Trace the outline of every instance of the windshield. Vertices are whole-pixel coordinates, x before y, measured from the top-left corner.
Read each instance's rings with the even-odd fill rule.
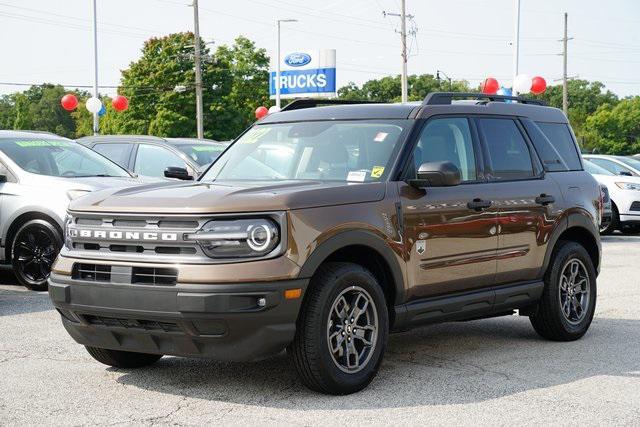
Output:
[[[198,143],[194,144],[184,144],[176,145],[176,148],[186,155],[201,167],[209,165],[215,161],[225,148],[225,146],[221,144],[213,144]]]
[[[21,168],[27,172],[42,175],[61,177],[88,177],[103,176],[130,177],[129,173],[101,155],[75,142],[62,139],[11,138],[13,139],[0,139],[0,150]]]
[[[584,167],[587,172],[591,174],[608,175],[616,175],[611,172],[596,164],[586,159],[584,159]]]
[[[238,139],[213,165],[202,178],[205,181],[272,180],[314,180],[356,182],[374,182],[384,180],[388,174],[392,163],[400,147],[398,142],[410,126],[410,121],[406,120],[360,121],[328,121],[256,125]]]
[[[630,157],[618,156],[620,157],[616,157],[616,159],[629,166],[635,169],[640,171],[640,161]]]

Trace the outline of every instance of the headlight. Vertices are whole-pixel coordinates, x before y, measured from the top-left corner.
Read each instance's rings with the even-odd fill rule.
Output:
[[[622,182],[616,182],[615,184],[620,188],[624,190],[627,190],[640,191],[640,184],[636,183]]]
[[[184,236],[188,240],[198,241],[206,255],[212,258],[247,258],[262,257],[270,254],[280,246],[281,236],[279,225],[274,220],[267,218],[255,218],[257,219],[215,220],[207,222],[200,231]]]
[[[85,195],[89,193],[91,191],[87,190],[69,190],[67,193],[68,198],[71,200],[73,200],[77,198]]]
[[[65,218],[63,234],[64,236],[64,244],[65,248],[69,250],[73,249],[73,243],[71,239],[69,231],[69,227],[73,222],[73,218],[68,213]]]

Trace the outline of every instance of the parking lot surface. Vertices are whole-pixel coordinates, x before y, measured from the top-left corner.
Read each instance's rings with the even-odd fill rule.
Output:
[[[0,273],[0,425],[30,424],[61,425],[99,424],[103,425],[202,424],[341,425],[392,424],[471,425],[558,424],[565,425],[640,424],[640,237],[616,236],[603,238],[603,267],[598,282],[598,304],[592,328],[582,340],[570,343],[545,342],[535,334],[527,318],[517,316],[432,326],[391,336],[380,374],[366,390],[352,396],[336,397],[316,394],[305,389],[297,380],[293,367],[285,354],[256,363],[221,363],[204,360],[166,357],[152,367],[139,370],[114,369],[98,364],[66,334],[45,293],[29,292],[15,285],[9,272]]]

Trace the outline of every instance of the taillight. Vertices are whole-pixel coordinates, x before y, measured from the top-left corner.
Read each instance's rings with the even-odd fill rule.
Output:
[[[604,186],[600,186],[599,208],[599,223],[601,223],[604,215],[604,205],[605,191],[603,187]]]

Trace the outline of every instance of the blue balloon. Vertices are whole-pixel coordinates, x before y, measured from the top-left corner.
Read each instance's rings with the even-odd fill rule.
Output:
[[[104,116],[102,115],[106,114],[106,109],[104,103],[98,113],[98,116]]]
[[[497,95],[508,96],[512,96],[513,94],[512,89],[507,87],[501,87],[496,93]],[[509,100],[505,100],[505,103],[510,103],[514,101]]]

